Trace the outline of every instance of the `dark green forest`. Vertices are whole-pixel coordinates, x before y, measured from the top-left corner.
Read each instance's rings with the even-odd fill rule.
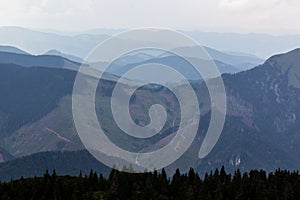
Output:
[[[48,199],[63,200],[73,199],[84,200],[114,200],[144,200],[148,199],[159,200],[191,200],[198,199],[217,200],[226,199],[230,200],[239,199],[251,199],[256,200],[263,199],[265,200],[270,199],[274,200],[279,199],[300,199],[300,175],[298,171],[292,172],[278,169],[274,172],[268,174],[264,171],[253,170],[248,173],[242,173],[238,170],[232,175],[227,173],[223,167],[207,174],[202,178],[191,168],[187,174],[182,174],[178,169],[172,177],[168,177],[164,169],[160,172],[130,173],[122,172],[112,169],[108,178],[91,170],[89,174],[85,175],[81,173],[77,176],[58,176],[54,170],[50,174],[47,170],[43,177],[35,177],[4,182],[0,184],[0,200],[19,199],[31,199],[44,200]]]

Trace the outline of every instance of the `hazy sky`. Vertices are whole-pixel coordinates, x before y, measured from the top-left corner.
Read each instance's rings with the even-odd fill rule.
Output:
[[[104,0],[0,0],[0,26],[21,26],[39,29],[54,29],[64,31],[79,31],[97,28],[126,28],[151,27],[162,27],[193,30],[225,32],[261,32],[277,34],[288,33],[296,33],[300,34],[300,0]]]

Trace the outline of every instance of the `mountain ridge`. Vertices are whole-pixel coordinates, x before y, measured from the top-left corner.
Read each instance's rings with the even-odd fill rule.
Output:
[[[3,64],[13,64],[25,67],[38,67],[59,68],[64,68],[72,70],[77,70],[81,65],[81,64],[63,57],[54,55],[40,55],[20,54],[8,52],[0,52],[0,63]]]
[[[23,54],[28,55],[30,54],[18,48],[11,46],[0,46],[0,52],[14,53],[19,54]]]

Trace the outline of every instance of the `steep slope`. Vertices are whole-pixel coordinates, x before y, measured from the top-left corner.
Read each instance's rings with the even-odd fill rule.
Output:
[[[53,68],[33,67],[24,67],[12,64],[0,64],[0,90],[1,94],[0,105],[0,147],[13,156],[18,157],[42,151],[69,150],[75,150],[82,149],[83,147],[76,132],[72,116],[72,109],[71,96],[76,72],[71,70]],[[110,80],[105,82],[100,95],[106,94],[105,86],[110,89],[113,84]],[[108,102],[110,96],[104,96],[99,102]],[[113,79],[115,76],[108,76]]]
[[[220,139],[215,148],[208,157],[203,160],[198,169],[211,169],[223,165],[232,170],[238,168],[245,170],[253,168],[263,168],[269,171],[277,168],[296,169],[300,169],[300,157],[299,153],[300,149],[300,90],[299,86],[300,80],[298,75],[300,68],[300,50],[296,49],[288,53],[274,56],[269,59],[262,65],[251,70],[239,73],[235,75],[224,75],[223,77],[227,89],[228,109],[225,126]]]
[[[18,157],[32,154],[38,152],[50,151],[67,150],[79,150],[84,148],[77,134],[73,120],[72,115],[71,100],[71,96],[65,96],[59,100],[58,105],[52,110],[48,113],[43,116],[38,120],[27,123],[19,128],[6,135],[0,142],[1,146],[12,155],[15,157]]]
[[[0,64],[0,89],[1,93],[0,108],[0,128],[2,136],[10,133],[18,129],[23,125],[36,121],[54,109],[58,104],[64,95],[71,94],[74,80],[76,73],[72,71],[63,69],[39,68],[34,67],[26,68],[11,64]]]

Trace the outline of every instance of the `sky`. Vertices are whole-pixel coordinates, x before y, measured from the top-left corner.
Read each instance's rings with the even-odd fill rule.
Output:
[[[283,34],[300,34],[300,0],[191,0],[86,0],[0,0],[0,26],[19,26],[36,29],[45,30],[56,30],[68,32],[77,32],[100,28],[131,28],[154,27],[188,30],[223,32],[256,33]]]

